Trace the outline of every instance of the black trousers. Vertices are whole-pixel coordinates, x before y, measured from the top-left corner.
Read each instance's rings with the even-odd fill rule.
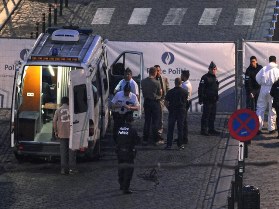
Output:
[[[124,190],[128,190],[130,186],[130,182],[132,178],[134,170],[133,163],[134,165],[134,158],[131,158],[123,159],[119,157],[118,158],[118,163],[120,167],[118,169],[118,181],[120,185],[120,188]],[[127,164],[127,167],[125,167],[125,165],[122,164]],[[124,165],[123,166],[123,167],[120,166]],[[130,164],[130,168],[129,166]]]
[[[184,124],[185,119],[186,109],[177,109],[169,112],[168,121],[168,125],[167,142],[167,146],[172,146],[173,136],[174,131],[175,123],[177,123],[178,135],[177,145],[178,147],[182,145],[184,140],[183,141],[184,136],[183,132]]]
[[[214,126],[216,115],[217,102],[205,102],[203,106],[203,111],[201,121],[201,131],[208,131],[215,130],[215,126]]]
[[[182,142],[183,144],[187,144],[188,142],[188,118],[187,120],[188,114],[188,108],[185,112],[184,116],[183,131],[183,138]]]
[[[144,109],[145,117],[143,135],[143,141],[147,142],[149,138],[150,127],[152,129],[153,137],[153,143],[156,143],[159,139],[158,128],[159,130],[160,118],[161,110],[160,101],[146,99],[144,102]]]
[[[279,106],[275,105],[277,106],[274,106],[276,112],[277,118],[276,117],[276,122],[278,134],[279,137],[279,117],[278,119],[279,113]]]
[[[248,109],[252,109],[250,110],[256,111],[258,97],[259,95],[257,94],[253,96],[255,97],[253,98],[251,98],[250,95],[246,95],[246,108]]]

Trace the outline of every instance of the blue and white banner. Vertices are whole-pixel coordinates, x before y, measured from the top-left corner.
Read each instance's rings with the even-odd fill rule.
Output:
[[[13,85],[15,72],[15,62],[18,61],[23,61],[24,58],[28,51],[32,47],[36,40],[32,39],[14,39],[2,38],[4,39],[0,39],[0,47],[1,45],[0,54],[0,108],[10,108],[11,106]]]
[[[108,43],[108,47],[109,65],[113,62],[120,53],[127,50],[132,51],[139,51],[143,53],[145,69],[143,78],[144,77],[148,76],[147,69],[155,65],[160,65],[162,70],[163,75],[169,79],[170,87],[174,87],[174,79],[179,76],[180,78],[181,70],[190,70],[190,81],[193,87],[192,102],[191,112],[201,112],[201,107],[198,103],[198,87],[201,76],[208,72],[208,67],[211,61],[215,62],[218,68],[217,77],[220,83],[220,91],[219,89],[220,98],[218,106],[218,111],[224,112],[230,112],[234,110],[235,106],[235,43],[173,43],[151,42],[115,42],[113,41]],[[133,65],[129,66],[133,71],[134,76],[138,74]]]

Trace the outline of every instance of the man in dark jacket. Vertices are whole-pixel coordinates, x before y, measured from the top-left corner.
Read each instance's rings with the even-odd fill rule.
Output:
[[[120,190],[123,190],[123,194],[130,194],[133,192],[129,189],[130,185],[130,182],[132,178],[134,169],[133,167],[135,155],[136,155],[135,145],[139,143],[140,139],[140,138],[137,133],[136,129],[133,128],[131,124],[133,120],[133,116],[131,114],[127,115],[126,114],[125,122],[118,130],[116,142],[117,142],[117,154],[119,167],[118,170],[118,181],[120,185]]]
[[[260,90],[260,86],[257,82],[255,76],[256,78],[256,75],[263,67],[257,63],[257,59],[255,56],[251,56],[250,59],[250,66],[246,69],[245,76],[245,80],[246,98],[246,108],[250,109],[254,111],[256,110],[257,102]]]
[[[179,150],[183,150],[184,149],[183,140],[183,128],[187,110],[186,108],[187,104],[188,94],[187,90],[183,89],[181,86],[182,83],[181,78],[176,78],[175,81],[175,87],[167,92],[165,99],[165,104],[169,112],[168,123],[167,144],[168,145],[164,148],[167,149],[171,149],[173,138],[174,127],[176,122],[177,122],[178,135],[177,145]]]
[[[203,75],[200,81],[198,89],[199,104],[202,105],[203,103],[203,112],[201,122],[201,134],[206,136],[213,135],[217,135],[220,133],[219,132],[215,130],[214,126],[216,114],[217,103],[218,99],[219,99],[218,94],[219,83],[216,77],[217,69],[217,67],[213,61],[212,61],[209,66],[209,70],[207,74]]]
[[[273,98],[273,100],[272,107],[275,108],[276,114],[278,118],[279,112],[279,80],[278,80],[276,81],[275,81],[271,88],[270,93],[270,94]],[[277,139],[279,139],[279,120],[277,117],[276,122],[278,134]]]

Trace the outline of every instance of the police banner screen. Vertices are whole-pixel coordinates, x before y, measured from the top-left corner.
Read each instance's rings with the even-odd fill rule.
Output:
[[[143,52],[145,70],[143,77],[148,76],[148,68],[157,64],[161,66],[163,76],[167,77],[169,79],[170,87],[174,87],[174,79],[179,76],[180,78],[181,70],[190,70],[190,80],[193,87],[192,104],[190,111],[195,112],[200,112],[201,107],[198,103],[198,87],[201,76],[208,72],[208,67],[211,61],[215,62],[218,68],[217,77],[220,83],[220,88],[219,92],[220,98],[218,105],[218,111],[225,112],[229,112],[234,111],[235,105],[235,43],[173,43],[151,42],[115,42],[113,41],[108,43],[108,56],[110,64],[113,62],[120,53],[126,50]],[[140,73],[135,66],[128,66],[133,70],[133,74],[136,75]]]
[[[32,47],[35,41],[34,39],[0,39],[0,47],[1,45],[0,54],[0,108],[10,108],[11,106],[13,85],[15,72],[15,61],[23,61],[24,58],[29,49]]]

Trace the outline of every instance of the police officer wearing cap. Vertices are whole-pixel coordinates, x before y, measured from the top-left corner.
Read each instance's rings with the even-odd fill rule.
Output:
[[[203,75],[200,81],[198,89],[199,104],[202,105],[203,103],[203,110],[201,122],[201,134],[206,136],[213,135],[218,135],[219,133],[220,132],[216,131],[214,126],[216,114],[217,102],[219,98],[218,94],[219,84],[219,83],[216,77],[217,69],[217,67],[213,61],[212,61],[209,66],[207,74]]]
[[[140,138],[137,133],[136,129],[133,128],[131,124],[133,120],[133,118],[131,114],[125,118],[125,120],[124,124],[119,127],[117,134],[116,143],[117,141],[117,149],[116,149],[118,160],[119,167],[118,170],[118,181],[120,185],[120,190],[123,190],[123,194],[130,194],[133,192],[129,189],[130,185],[130,182],[132,178],[134,169],[134,167],[133,169],[134,159],[136,155],[135,145],[139,143],[140,142]]]
[[[138,110],[139,108],[139,104],[137,96],[133,93],[131,91],[131,87],[128,82],[124,87],[124,90],[116,93],[111,102],[112,104],[112,113],[114,122],[113,131],[113,137],[115,142],[116,140],[117,132],[119,128],[124,122],[125,121],[125,117],[129,115],[133,115],[133,111]]]

